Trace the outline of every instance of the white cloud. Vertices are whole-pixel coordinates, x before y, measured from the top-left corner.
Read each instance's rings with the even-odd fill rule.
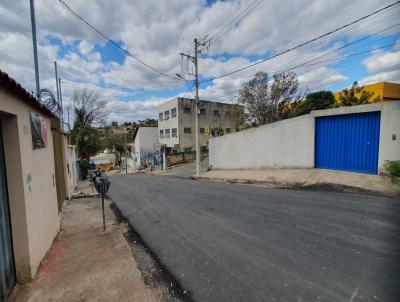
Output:
[[[298,77],[301,82],[308,87],[311,92],[324,89],[328,89],[334,85],[340,82],[349,79],[340,73],[336,70],[331,68],[325,67],[320,67],[320,68],[304,73]]]
[[[363,85],[371,84],[371,83],[384,81],[389,82],[400,82],[400,50],[393,50],[395,51],[382,52],[372,55],[364,60],[363,63],[371,75],[367,76],[360,80],[360,84]]]
[[[181,73],[179,52],[192,52],[193,38],[213,35],[239,10],[251,4],[253,0],[218,1],[209,6],[205,6],[205,0],[171,0],[167,1],[149,0],[145,1],[137,0],[118,2],[106,0],[91,1],[65,0],[68,5],[102,32],[124,46],[134,55],[163,72],[173,76],[177,73]],[[247,55],[259,55],[272,54],[295,45],[384,6],[391,1],[368,0],[350,1],[343,0],[333,1],[303,0],[291,1],[289,5],[279,0],[263,1],[241,21],[214,41],[207,53],[213,57],[203,57],[200,61],[200,72],[203,77],[213,77],[247,65],[250,61]],[[43,87],[54,88],[54,78],[53,61],[59,61],[60,76],[68,80],[79,82],[85,81],[91,85],[97,86],[102,83],[111,88],[101,89],[103,96],[111,99],[134,94],[136,89],[164,91],[174,89],[185,84],[165,77],[150,70],[129,56],[121,64],[114,62],[106,62],[93,46],[105,43],[100,37],[66,11],[58,1],[50,0],[35,1],[39,48],[40,79]],[[29,90],[34,90],[34,81],[29,6],[29,2],[24,0],[5,0],[0,3],[0,68],[7,72]],[[212,81],[213,86],[201,89],[202,98],[215,98],[231,101],[231,96],[240,85],[259,70],[274,73],[324,53],[340,44],[331,45],[332,39],[328,37],[322,40],[224,79]],[[303,81],[313,89],[324,89],[346,79],[339,71],[326,65],[296,70]],[[346,34],[351,39],[377,30],[376,25],[396,21],[399,7],[371,18],[334,37],[338,40]],[[392,64],[399,58],[391,54],[378,60],[365,61],[370,76],[396,78]],[[48,42],[50,37],[58,37],[64,45],[74,46],[66,53]],[[71,93],[74,86],[66,84],[64,89],[66,100]],[[127,102],[126,109],[132,108],[135,102],[142,105],[145,100]],[[118,101],[118,108],[123,107],[126,101]],[[116,114],[117,110],[110,106],[110,114]]]
[[[369,72],[372,73],[390,71],[395,70],[399,70],[400,68],[400,50],[398,51],[383,53],[379,53],[371,56],[364,60],[363,63],[366,67]]]

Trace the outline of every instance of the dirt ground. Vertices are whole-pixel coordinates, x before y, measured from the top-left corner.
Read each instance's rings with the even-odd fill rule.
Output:
[[[99,198],[82,198],[69,201],[63,207],[61,231],[43,262],[34,280],[30,283],[16,288],[10,300],[14,302],[29,301],[33,302],[56,301],[127,301],[150,302],[160,301],[160,296],[156,289],[146,285],[133,257],[131,250],[123,236],[123,225],[118,225],[107,201],[106,210],[106,232],[103,232],[102,225],[101,202]]]

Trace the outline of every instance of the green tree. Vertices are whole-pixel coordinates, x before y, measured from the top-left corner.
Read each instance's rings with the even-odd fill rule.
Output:
[[[379,97],[373,98],[374,93],[366,91],[363,89],[364,87],[359,85],[358,82],[354,82],[350,88],[346,88],[339,93],[338,101],[340,102],[336,105],[336,107],[345,106],[352,106],[356,105],[367,104],[374,100],[375,101],[379,99]]]
[[[89,159],[90,156],[96,154],[101,146],[98,139],[99,135],[98,131],[94,127],[97,125],[103,124],[106,116],[104,112],[105,102],[98,99],[98,95],[94,90],[80,89],[73,92],[71,99],[74,109],[74,126],[71,135],[72,142],[77,145],[78,152],[78,156],[84,159]]]
[[[268,75],[266,72],[258,72],[253,79],[243,85],[239,92],[238,103],[244,105],[246,112],[246,118],[253,126],[257,126],[274,122],[283,119],[287,117],[287,105],[291,103],[296,102],[304,96],[304,91],[300,88],[300,83],[293,72],[282,73],[273,75],[271,82]]]
[[[291,110],[291,117],[298,116],[307,114],[314,110],[318,110],[331,108],[335,102],[334,94],[330,91],[319,91],[317,92],[311,93],[306,96],[305,100],[301,100],[295,104]]]

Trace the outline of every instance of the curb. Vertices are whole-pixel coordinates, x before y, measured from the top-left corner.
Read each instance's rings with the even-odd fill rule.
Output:
[[[383,196],[394,197],[400,196],[400,193],[390,192],[385,192],[370,190],[353,186],[344,185],[332,183],[322,182],[311,184],[304,182],[284,182],[263,180],[241,179],[219,178],[208,177],[202,176],[192,176],[192,179],[197,180],[201,180],[234,184],[261,185],[266,186],[270,188],[281,189],[304,190],[326,191],[329,192],[352,193],[363,193],[367,194]]]
[[[150,247],[146,243],[140,235],[132,226],[128,218],[126,218],[117,205],[108,195],[107,199],[111,201],[109,206],[115,217],[118,224],[126,224],[127,230],[122,234],[130,248],[134,258],[143,277],[146,285],[151,287],[155,284],[159,287],[164,288],[168,292],[167,296],[161,297],[161,301],[170,302],[193,302],[191,292],[183,289],[183,288],[179,282],[160,260]],[[141,252],[146,254],[151,259],[152,265],[152,269],[149,270],[146,266],[141,264],[141,260],[146,261],[140,254]]]

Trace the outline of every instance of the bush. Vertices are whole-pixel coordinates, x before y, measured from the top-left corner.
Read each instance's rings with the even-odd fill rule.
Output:
[[[383,168],[384,173],[385,173],[391,176],[392,177],[400,177],[400,161],[385,161]]]

